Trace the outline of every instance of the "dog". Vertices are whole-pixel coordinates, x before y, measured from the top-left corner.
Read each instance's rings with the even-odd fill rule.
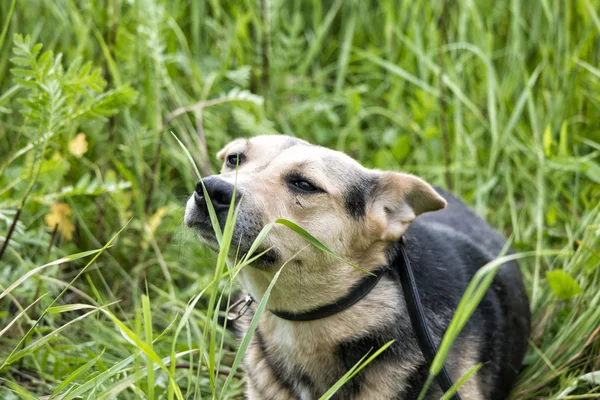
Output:
[[[187,202],[184,220],[187,226],[196,230],[201,241],[216,250],[218,246],[208,213],[203,184],[223,229],[232,201],[239,207],[229,256],[232,261],[247,252],[263,227],[280,218],[292,221],[314,236],[343,260],[310,245],[300,235],[283,225],[275,224],[259,249],[266,253],[239,272],[242,288],[259,302],[276,273],[281,270],[247,351],[244,362],[248,377],[246,395],[251,400],[317,399],[368,353],[379,349],[393,339],[393,344],[335,393],[335,399],[417,399],[428,376],[428,368],[412,328],[401,286],[393,268],[389,268],[368,294],[343,311],[327,317],[308,321],[291,321],[275,314],[302,314],[339,301],[365,279],[365,270],[373,273],[394,264],[398,256],[398,242],[402,240],[411,263],[431,334],[438,346],[469,282],[478,269],[501,254],[506,243],[505,239],[455,197],[411,174],[367,169],[345,154],[284,135],[269,135],[234,140],[216,154],[223,164],[220,175],[205,177]],[[473,366],[482,363],[483,367],[460,388],[462,399],[506,399],[520,370],[527,347],[530,325],[529,302],[517,262],[508,262],[502,265],[488,290],[451,349],[446,365],[450,376],[455,382]],[[438,399],[443,393],[434,381],[427,393],[426,399]],[[252,315],[248,312],[242,319],[247,326]]]

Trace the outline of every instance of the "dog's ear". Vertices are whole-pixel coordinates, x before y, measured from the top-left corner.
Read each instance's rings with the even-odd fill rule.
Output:
[[[379,172],[373,189],[367,217],[369,228],[380,240],[389,241],[394,241],[399,239],[418,215],[427,212],[439,210],[445,208],[447,203],[430,185],[423,180],[415,176],[407,174],[394,172]]]

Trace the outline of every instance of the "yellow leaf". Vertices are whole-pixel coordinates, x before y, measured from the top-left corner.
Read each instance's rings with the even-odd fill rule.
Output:
[[[86,137],[84,133],[80,133],[75,136],[75,138],[70,141],[68,146],[69,148],[69,152],[76,157],[80,158],[87,152],[88,148],[88,143]]]
[[[155,234],[157,229],[161,223],[163,218],[167,211],[167,207],[161,207],[150,217],[146,228],[147,230],[144,235],[142,243],[142,248],[146,249],[150,240],[151,236]]]
[[[66,240],[71,240],[73,232],[75,228],[71,221],[70,216],[73,213],[68,204],[64,203],[58,203],[51,206],[51,212],[44,217],[47,226],[53,230],[57,225],[57,230],[61,233]]]
[[[163,218],[167,211],[167,207],[161,207],[151,216],[149,220],[148,225],[150,229],[153,234],[155,233]]]

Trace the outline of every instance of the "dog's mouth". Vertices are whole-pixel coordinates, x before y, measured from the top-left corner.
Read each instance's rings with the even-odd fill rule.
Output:
[[[268,269],[274,267],[278,262],[281,257],[276,249],[269,248],[261,244],[248,258],[247,255],[257,235],[251,235],[244,229],[236,224],[231,241],[229,255],[238,262],[245,259],[252,259],[257,258],[249,265],[255,268],[262,269]],[[207,213],[201,213],[193,206],[189,204],[184,220],[186,226],[196,231],[201,241],[211,249],[216,252],[220,252],[220,246],[211,222],[210,218]],[[217,213],[220,229],[224,230],[226,216],[221,216]]]

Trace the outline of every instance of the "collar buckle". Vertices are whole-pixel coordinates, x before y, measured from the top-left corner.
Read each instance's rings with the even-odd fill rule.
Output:
[[[241,299],[237,301],[229,307],[227,318],[229,322],[234,322],[241,318],[247,312],[251,305],[254,301],[254,299],[248,295],[246,295]],[[239,307],[239,310],[233,316],[228,313]]]

